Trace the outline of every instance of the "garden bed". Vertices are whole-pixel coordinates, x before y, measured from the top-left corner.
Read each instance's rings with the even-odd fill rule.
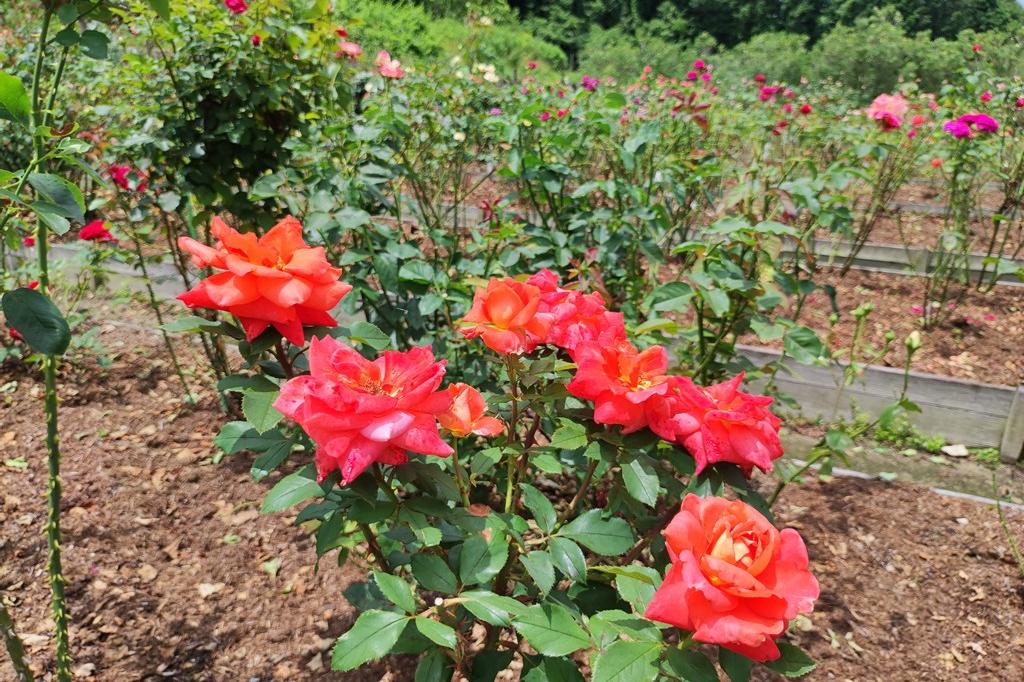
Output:
[[[411,666],[406,660],[381,663],[350,674],[328,674],[330,645],[356,616],[340,592],[365,572],[355,561],[339,568],[330,556],[313,572],[313,538],[291,524],[291,515],[260,516],[256,510],[268,487],[249,480],[249,456],[237,455],[213,466],[213,437],[223,419],[209,390],[202,391],[199,408],[182,407],[180,389],[146,315],[134,310],[126,323],[104,325],[100,338],[116,356],[113,369],[103,372],[89,365],[67,371],[63,391],[65,557],[77,668],[81,676],[99,680],[152,679],[231,680],[412,680]],[[868,481],[839,480],[786,489],[777,508],[782,521],[799,529],[808,542],[813,569],[822,583],[822,597],[810,618],[798,620],[795,635],[820,663],[811,680],[978,679],[1020,679],[1024,674],[1024,639],[1018,629],[1024,612],[1021,584],[993,507],[943,498],[916,487]],[[8,385],[0,428],[3,459],[25,461],[0,467],[0,584],[36,664],[49,670],[51,653],[43,534],[45,466],[42,450],[41,386],[37,376],[5,364],[0,384]],[[1011,511],[1010,525],[1024,530],[1024,515]],[[110,311],[96,310],[98,320]]]
[[[923,346],[915,356],[913,368],[917,371],[1016,387],[1024,378],[1024,355],[1019,351],[1024,345],[1024,296],[1017,287],[998,287],[984,295],[971,288],[942,325],[922,333]],[[902,340],[912,332],[920,329],[920,315],[915,306],[922,306],[923,278],[874,272],[849,272],[845,277],[831,270],[821,283],[836,286],[840,320],[830,332],[829,321],[832,309],[829,297],[818,291],[807,299],[800,321],[818,332],[833,350],[849,347],[855,321],[850,312],[863,303],[872,303],[875,307],[866,324],[864,340],[881,349],[887,331],[892,330],[896,336],[889,352],[875,364],[901,368],[905,358]],[[741,337],[741,342],[781,348],[781,342],[762,343],[753,333]]]

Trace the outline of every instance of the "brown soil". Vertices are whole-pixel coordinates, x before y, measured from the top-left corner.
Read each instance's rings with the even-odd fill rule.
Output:
[[[865,340],[879,350],[884,344],[885,334],[891,330],[896,334],[889,353],[874,363],[901,368],[905,359],[903,341],[913,330],[921,331],[923,345],[914,358],[913,370],[997,384],[1018,385],[1024,378],[1024,289],[1001,285],[985,295],[970,288],[940,326],[926,331],[920,329],[920,315],[913,306],[922,306],[924,278],[871,272],[852,271],[843,278],[836,272],[827,272],[821,283],[836,286],[840,320],[830,333],[829,318],[832,313],[831,303],[823,292],[817,292],[808,298],[799,322],[816,330],[821,338],[827,339],[832,350],[848,349],[854,328],[853,310],[863,303],[873,303],[874,309],[867,320]],[[751,332],[740,339],[744,343],[763,345]],[[766,345],[781,349],[781,342],[773,342]]]
[[[120,358],[105,372],[87,363],[67,371],[62,396],[65,561],[76,668],[80,676],[102,681],[147,680],[412,680],[410,660],[387,661],[347,675],[326,673],[332,639],[349,627],[355,615],[340,592],[366,570],[355,560],[340,568],[327,558],[315,573],[313,541],[284,514],[262,516],[255,512],[270,483],[255,484],[248,478],[249,457],[239,455],[213,466],[211,441],[223,420],[209,391],[203,391],[199,408],[184,408],[176,379],[144,317],[137,314],[126,324],[104,325],[101,338]],[[787,489],[778,508],[782,520],[803,533],[823,592],[815,613],[798,623],[796,636],[820,662],[810,680],[1019,680],[1024,676],[1024,609],[1017,575],[992,508],[938,497],[915,487],[839,480]],[[0,414],[0,462],[23,457],[28,467],[0,466],[0,594],[10,606],[37,672],[53,673],[43,531],[46,475],[39,376],[9,363],[0,369],[0,385],[9,385]],[[1024,535],[1024,515],[1011,514],[1010,522],[1018,536]],[[0,679],[11,679],[8,661],[0,654]],[[262,566],[270,560],[281,561],[275,576]],[[196,367],[194,352],[185,350],[187,366]]]

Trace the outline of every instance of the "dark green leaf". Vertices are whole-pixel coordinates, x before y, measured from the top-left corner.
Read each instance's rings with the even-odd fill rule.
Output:
[[[36,290],[23,287],[4,293],[2,299],[2,307],[8,326],[16,330],[22,335],[29,346],[38,352],[50,355],[62,355],[68,346],[71,338],[70,328],[58,309],[48,297]]]
[[[786,353],[802,364],[812,364],[818,359],[825,355],[825,349],[824,345],[815,332],[807,327],[797,326],[787,331],[783,338],[783,347]]]
[[[473,658],[470,682],[494,682],[499,672],[506,669],[511,662],[514,655],[512,651],[484,650]]]
[[[621,681],[638,682],[653,682],[659,674],[657,663],[662,647],[661,642],[634,642],[621,640],[615,642],[598,654],[594,662],[592,682],[617,682]]]
[[[412,585],[401,578],[391,574],[378,571],[373,571],[373,578],[381,592],[388,600],[408,613],[414,613],[417,608]]]
[[[603,520],[601,509],[592,509],[578,517],[568,524],[560,529],[558,534],[576,541],[585,546],[596,553],[606,556],[614,556],[622,554],[629,550],[635,539],[629,525],[625,520],[615,517]]]
[[[79,222],[84,220],[85,203],[81,191],[77,186],[65,179],[55,175],[42,173],[31,173],[28,177],[28,181],[42,199],[58,208],[61,216]]]
[[[459,574],[461,582],[465,585],[484,583],[495,577],[507,561],[509,548],[507,539],[500,533],[495,533],[490,541],[478,534],[471,537],[464,543],[459,558]]]
[[[373,324],[360,321],[352,325],[349,330],[352,341],[370,346],[372,348],[379,351],[388,347],[391,342],[390,337]]]
[[[566,538],[556,537],[549,542],[549,551],[553,562],[565,576],[577,583],[585,583],[587,579],[587,571],[585,558],[581,549],[575,542]]]
[[[243,413],[248,421],[258,433],[262,434],[268,431],[278,424],[283,418],[283,414],[272,405],[278,396],[279,391],[275,390],[273,392],[267,391],[250,389],[243,392],[242,407]]]
[[[785,642],[779,642],[778,647],[781,653],[780,658],[765,663],[766,667],[787,677],[800,677],[812,671],[816,666],[815,661],[799,647]]]
[[[506,627],[511,624],[513,616],[523,613],[526,607],[520,602],[514,599],[484,590],[478,590],[464,592],[459,596],[463,599],[462,606],[479,619],[492,625]]]
[[[170,17],[169,0],[147,0],[148,3],[160,17],[165,21],[169,21]]]
[[[102,60],[107,58],[108,52],[109,38],[104,34],[95,30],[86,30],[81,35],[80,44],[85,55],[92,58]]]
[[[414,682],[450,682],[452,674],[452,666],[451,661],[442,650],[434,648],[428,651],[421,657],[416,669],[414,678]]]
[[[520,560],[523,564],[529,574],[533,579],[541,593],[545,594],[549,592],[553,586],[555,578],[554,571],[554,567],[550,555],[546,552],[537,550],[528,553],[528,554],[520,556]]]
[[[682,650],[672,647],[667,650],[666,657],[666,668],[672,673],[686,682],[719,682],[719,676],[712,662],[701,652],[691,649]]]
[[[649,507],[653,508],[657,501],[660,488],[658,475],[646,456],[640,455],[621,465],[622,477],[627,491],[633,498]]]
[[[535,604],[528,608],[520,615],[515,617],[513,625],[517,631],[530,642],[531,646],[541,654],[547,656],[566,656],[581,649],[589,647],[591,643],[587,634],[580,626],[570,611],[556,603]]]
[[[728,676],[731,682],[747,682],[750,674],[753,663],[750,659],[719,646],[719,664]]]
[[[584,682],[584,679],[574,661],[570,659],[560,658],[542,658],[538,664],[528,670],[521,680],[525,682]]]
[[[533,515],[534,519],[540,529],[546,533],[552,530],[556,521],[556,513],[552,504],[543,493],[536,488],[528,484],[524,483],[520,485],[523,492],[523,502]]]
[[[454,594],[458,588],[456,576],[444,559],[436,555],[420,553],[413,556],[411,562],[413,574],[419,585],[425,589],[446,594]]]
[[[586,446],[587,442],[587,437],[586,428],[582,425],[565,418],[560,418],[560,425],[552,435],[549,443],[551,447],[564,450],[574,450]]]
[[[416,617],[415,622],[416,626],[421,634],[428,638],[436,644],[453,650],[457,644],[457,638],[454,629],[447,625],[433,619],[422,617]]]
[[[315,468],[311,465],[307,465],[306,467],[283,478],[272,488],[265,499],[261,509],[261,513],[268,513],[281,511],[298,503],[324,494],[321,485],[316,482]]]
[[[342,671],[352,670],[372,660],[376,660],[387,654],[399,639],[405,626],[408,617],[394,612],[370,610],[361,614],[351,629],[345,633],[338,639],[333,651],[331,666],[333,670]]]

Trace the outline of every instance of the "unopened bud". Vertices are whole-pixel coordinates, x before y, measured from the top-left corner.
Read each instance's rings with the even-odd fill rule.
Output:
[[[915,330],[910,334],[907,337],[905,341],[905,345],[908,352],[912,353],[918,350],[921,346],[921,337],[920,332]]]

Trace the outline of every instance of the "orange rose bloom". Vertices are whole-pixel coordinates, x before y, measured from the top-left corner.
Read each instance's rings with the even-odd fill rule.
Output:
[[[336,322],[329,312],[353,287],[338,280],[342,272],[327,262],[323,247],[310,248],[303,239],[301,223],[289,215],[261,237],[253,233],[239,233],[216,217],[212,219],[211,234],[219,240],[213,248],[187,237],[178,238],[179,247],[190,254],[195,265],[224,271],[207,277],[191,290],[177,297],[190,308],[205,308],[225,311],[238,318],[249,341],[253,340],[271,325],[295,346],[305,344],[303,325],[336,326]]]
[[[798,533],[791,529],[777,530],[764,516],[744,502],[715,497],[702,498],[690,493],[684,500],[678,513],[663,532],[672,565],[645,612],[645,617],[692,632],[694,640],[718,645],[760,662],[777,659],[781,654],[774,640],[782,635],[791,619],[800,613],[810,613],[819,594],[819,584],[809,571],[806,547]]]
[[[462,321],[464,328],[460,331],[468,339],[481,337],[486,346],[499,353],[519,355],[530,351],[544,340],[551,323],[551,315],[537,312],[541,302],[541,293],[538,287],[507,277],[503,279],[491,279],[485,290],[477,289],[471,309]]]
[[[485,416],[487,406],[485,400],[478,390],[464,383],[458,383],[448,386],[447,390],[452,399],[452,403],[447,411],[438,415],[438,421],[442,427],[457,437],[465,437],[471,433],[482,436],[493,436],[502,432],[506,425],[500,420],[493,417]]]

